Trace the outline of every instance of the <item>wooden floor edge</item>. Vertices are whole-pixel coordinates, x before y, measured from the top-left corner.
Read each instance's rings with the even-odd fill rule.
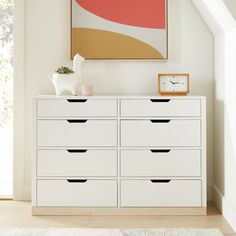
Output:
[[[32,215],[35,216],[63,216],[90,215],[100,216],[109,215],[131,215],[135,216],[156,215],[190,215],[188,216],[195,215],[206,215],[207,213],[207,208],[205,207],[187,208],[89,208],[67,207],[32,207]]]

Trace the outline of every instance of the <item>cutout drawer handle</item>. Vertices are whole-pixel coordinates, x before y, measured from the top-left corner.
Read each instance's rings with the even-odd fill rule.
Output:
[[[154,153],[168,153],[172,150],[168,149],[151,149],[151,152]]]
[[[150,181],[153,183],[168,183],[172,181],[169,179],[167,179],[159,180],[154,179]]]
[[[151,99],[150,98],[151,102],[156,103],[165,103],[170,102],[171,99]]]
[[[72,153],[85,153],[89,150],[83,149],[68,149],[67,152]]]
[[[85,183],[88,181],[86,179],[82,180],[72,179],[67,179],[67,182],[72,183]]]
[[[168,123],[172,120],[151,120],[152,123]]]
[[[68,99],[66,100],[70,103],[83,103],[87,102],[87,99]]]
[[[89,120],[67,120],[68,123],[85,123]]]

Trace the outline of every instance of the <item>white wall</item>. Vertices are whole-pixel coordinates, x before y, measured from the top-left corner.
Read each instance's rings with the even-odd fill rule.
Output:
[[[169,62],[140,61],[116,61],[86,62],[83,72],[83,76],[85,81],[94,85],[96,94],[156,94],[157,88],[156,76],[157,72],[164,73],[186,72],[190,73],[191,91],[193,95],[207,95],[208,135],[208,183],[212,185],[213,179],[213,128],[214,124],[213,113],[214,109],[213,105],[214,75],[214,47],[213,38],[207,27],[190,0],[169,0]],[[25,108],[25,175],[24,179],[25,185],[25,198],[30,199],[30,167],[32,136],[31,137],[32,113],[32,96],[40,94],[54,94],[53,87],[48,77],[59,65],[71,65],[70,56],[70,9],[68,0],[25,0],[25,98],[24,102]]]
[[[224,138],[225,128],[225,75],[225,36],[226,35],[223,34],[216,36],[215,41],[215,98],[215,138],[214,136],[215,142],[215,148],[214,171],[214,183],[216,188],[224,195],[224,175],[225,163],[224,159],[225,151],[225,142]]]
[[[236,26],[235,29],[218,36],[217,35],[215,40],[216,50],[216,63],[215,65],[218,70],[216,70],[215,115],[216,119],[215,124],[216,124],[215,129],[216,134],[215,137],[215,165],[214,188],[215,188],[214,195],[214,200],[216,204],[230,224],[236,231],[236,187],[235,183],[236,177],[236,108],[235,104],[236,102],[236,69],[235,65],[236,59]],[[235,9],[236,11],[236,4]]]
[[[24,0],[15,0],[14,3],[14,199],[17,200],[24,198],[24,162],[25,158],[24,147],[24,120],[25,116],[24,111]]]
[[[214,201],[232,227],[236,230],[236,187],[235,183],[236,175],[236,108],[236,95],[235,91],[236,87],[236,69],[235,65],[236,59],[236,25],[235,16],[231,15],[236,13],[236,1],[226,0],[216,0],[212,1],[206,0],[193,0],[205,20],[214,34],[215,38],[215,136],[214,134],[215,144],[214,176],[213,197]]]
[[[223,215],[236,232],[236,187],[235,183],[236,175],[236,108],[235,104],[236,102],[236,65],[235,67],[236,57],[236,4],[236,0],[193,0],[198,9],[205,21],[209,26],[215,37],[215,133],[214,137],[215,141],[214,177],[213,194],[213,199],[215,203],[222,212]]]
[[[235,103],[236,99],[236,95],[235,91],[236,87],[236,69],[235,65],[236,57],[236,29],[216,37],[216,67],[219,69],[216,71],[215,114],[216,119],[215,134],[215,165],[214,188],[215,188],[214,195],[214,200],[216,204],[230,224],[236,231],[236,186],[235,184],[236,176],[236,108]]]

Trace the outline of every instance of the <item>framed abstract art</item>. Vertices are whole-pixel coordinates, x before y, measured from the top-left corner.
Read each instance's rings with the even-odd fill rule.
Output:
[[[93,60],[126,59],[130,60],[135,59],[154,59],[163,60],[168,58],[168,11],[167,0],[71,0],[71,57],[78,53],[85,58]]]

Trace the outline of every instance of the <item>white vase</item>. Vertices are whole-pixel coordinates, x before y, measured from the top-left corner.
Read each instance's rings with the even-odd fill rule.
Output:
[[[52,82],[55,88],[56,94],[57,96],[62,95],[63,92],[71,92],[75,97],[77,89],[78,81],[77,77],[75,73],[69,74],[64,74],[54,73],[52,76]]]

